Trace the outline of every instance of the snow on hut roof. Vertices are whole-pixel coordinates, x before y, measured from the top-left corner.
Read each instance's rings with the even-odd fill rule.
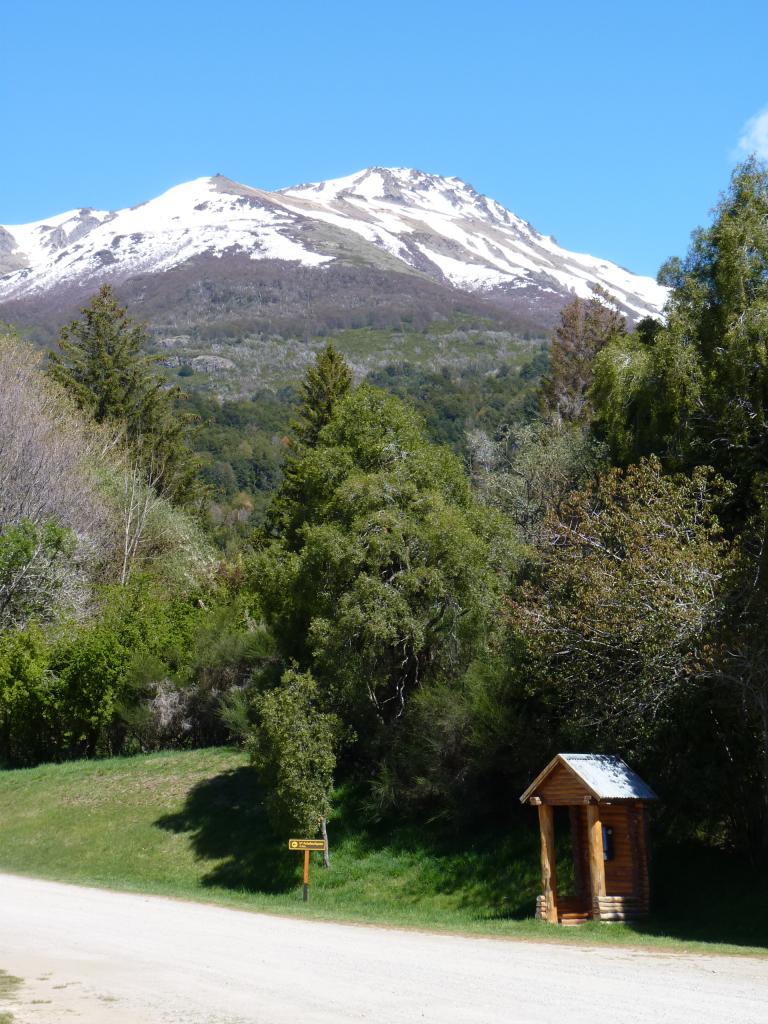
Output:
[[[576,753],[564,753],[556,756],[534,781],[521,798],[522,803],[526,801],[558,763],[563,763],[576,774],[597,800],[654,800],[658,798],[654,791],[621,758],[611,755]]]

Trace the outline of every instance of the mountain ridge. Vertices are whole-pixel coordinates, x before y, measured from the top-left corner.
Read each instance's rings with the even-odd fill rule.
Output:
[[[28,304],[68,290],[79,292],[104,280],[122,284],[140,275],[161,274],[200,258],[226,259],[246,255],[252,262],[273,261],[321,271],[334,261],[389,273],[415,275],[446,287],[487,297],[511,308],[517,306],[515,292],[535,292],[551,320],[550,308],[575,294],[586,296],[594,283],[606,288],[632,319],[660,313],[666,291],[650,279],[588,254],[569,252],[511,211],[458,178],[435,175],[413,169],[372,167],[345,177],[266,191],[217,175],[182,183],[137,206],[115,211],[81,208],[28,224],[0,226],[0,303]],[[530,295],[523,304],[530,315]]]

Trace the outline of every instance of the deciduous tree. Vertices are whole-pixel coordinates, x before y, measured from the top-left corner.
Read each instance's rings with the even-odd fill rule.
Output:
[[[65,588],[67,574],[75,571],[71,561],[77,542],[71,532],[50,521],[39,527],[27,520],[17,524],[0,527],[0,632],[6,629],[24,627],[31,619],[46,620],[51,616]]]
[[[663,475],[659,461],[651,458],[624,471],[612,469],[595,485],[573,493],[558,514],[551,513],[545,524],[550,537],[537,578],[523,587],[513,602],[513,621],[533,655],[543,692],[548,693],[559,717],[578,729],[628,749],[643,751],[679,690],[710,678],[714,671],[713,640],[725,605],[724,582],[732,555],[716,515],[724,494],[723,484],[707,469],[696,469],[691,477]]]
[[[591,413],[589,394],[593,378],[593,364],[596,356],[612,337],[626,333],[626,322],[608,292],[595,284],[592,295],[589,299],[576,298],[562,310],[560,320],[550,347],[550,370],[542,385],[543,404],[550,419],[572,423],[583,423],[589,420]]]

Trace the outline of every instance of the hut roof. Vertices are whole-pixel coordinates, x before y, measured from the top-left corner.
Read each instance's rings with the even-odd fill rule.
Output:
[[[619,757],[608,755],[577,753],[563,753],[556,756],[537,777],[521,797],[521,802],[527,801],[545,779],[558,765],[563,764],[577,776],[596,800],[654,800],[659,799],[654,791]]]

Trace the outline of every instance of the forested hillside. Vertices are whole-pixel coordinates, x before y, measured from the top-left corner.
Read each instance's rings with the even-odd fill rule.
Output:
[[[696,231],[689,252],[660,271],[671,293],[663,319],[629,323],[605,290],[574,300],[563,310],[547,351],[516,351],[495,366],[469,363],[442,371],[393,360],[362,375],[331,341],[293,383],[226,401],[191,388],[159,364],[148,338],[105,285],[61,335],[53,357],[44,357],[9,332],[0,345],[0,754],[7,766],[224,743],[243,746],[258,771],[274,826],[316,832],[328,816],[334,788],[354,793],[358,820],[511,825],[509,804],[556,751],[577,748],[623,755],[663,797],[655,826],[670,839],[726,847],[756,856],[768,850],[768,691],[766,533],[768,526],[768,170],[752,159],[738,168],[708,227]]]

